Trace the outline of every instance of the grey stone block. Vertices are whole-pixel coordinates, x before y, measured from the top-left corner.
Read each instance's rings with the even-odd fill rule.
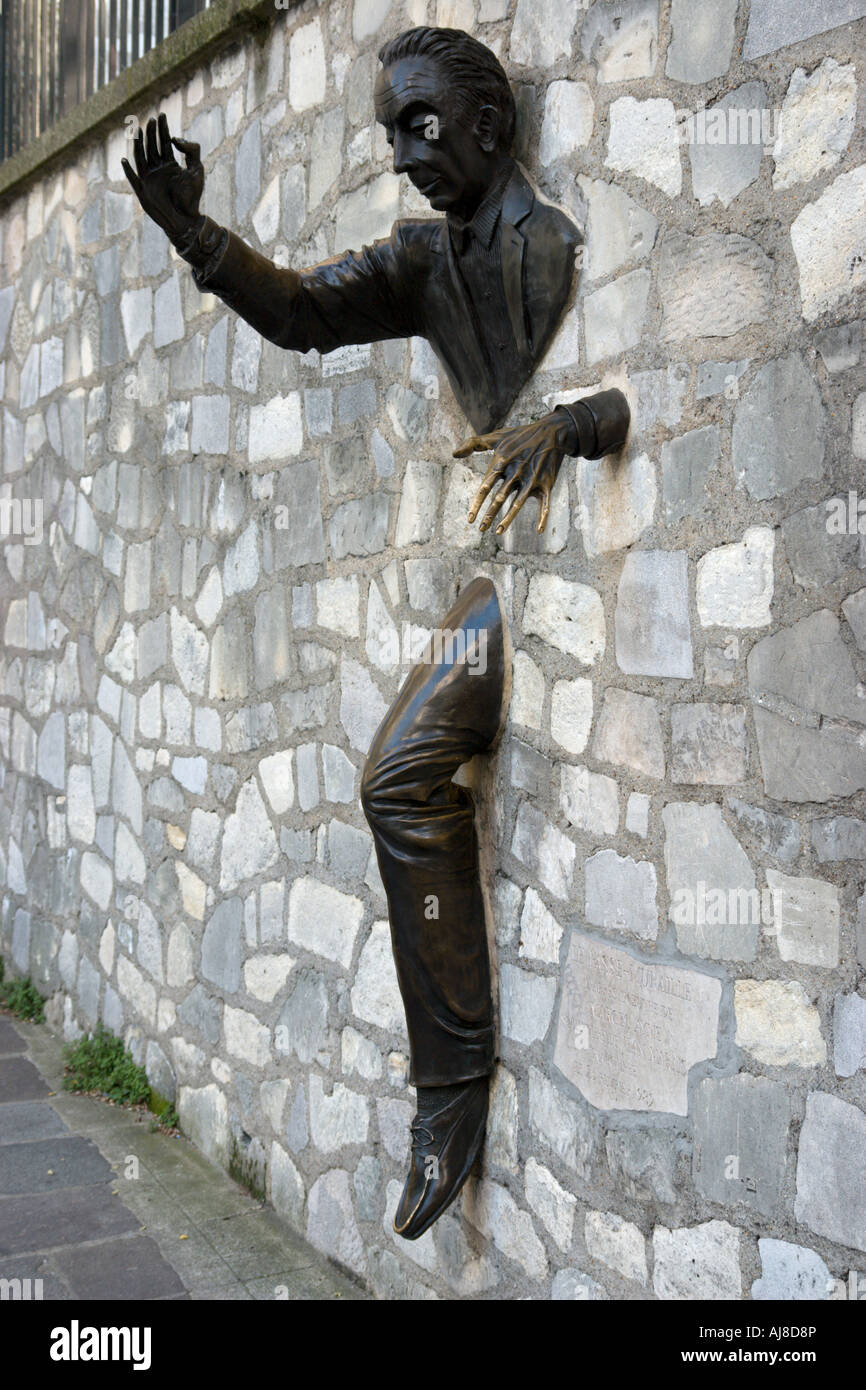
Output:
[[[676,783],[720,785],[743,781],[747,774],[748,748],[744,707],[736,705],[695,703],[690,705],[674,705],[671,710],[672,765],[671,778]]]
[[[691,120],[688,127],[690,138],[688,149],[691,166],[693,194],[702,206],[708,206],[718,199],[725,208],[758,178],[764,151],[764,137],[767,132],[767,96],[763,83],[754,81],[743,84]]]
[[[666,521],[673,523],[702,510],[709,502],[706,485],[720,460],[720,439],[718,426],[710,425],[693,431],[663,444],[661,452],[663,497]]]
[[[866,1252],[866,1186],[862,1177],[866,1171],[866,1114],[855,1106],[825,1092],[815,1091],[807,1097],[806,1116],[800,1135],[796,1184],[795,1217],[813,1231],[843,1246]]]
[[[790,491],[806,480],[820,478],[824,471],[825,432],[824,411],[816,381],[798,353],[792,353],[761,368],[736,408],[732,438],[732,459],[737,477],[744,482],[750,496],[757,500],[765,500]]]
[[[667,77],[676,81],[697,85],[707,82],[726,73],[730,65],[733,49],[738,0],[673,0],[671,13],[672,39],[668,49],[665,73]]]
[[[754,0],[750,7],[749,24],[744,44],[743,59],[748,61],[866,16],[866,0],[819,0],[808,7],[792,6],[784,0]]]
[[[819,590],[840,578],[849,567],[858,565],[859,537],[855,535],[834,533],[828,527],[829,516],[826,504],[820,504],[794,513],[781,523],[786,555],[796,583],[810,591]]]
[[[620,669],[628,674],[689,678],[694,674],[688,604],[688,557],[685,551],[633,551],[627,555],[619,581],[615,621],[616,657]]]
[[[767,1217],[779,1214],[779,1204],[785,1173],[787,1140],[791,1117],[791,1102],[784,1085],[765,1078],[742,1074],[734,1077],[704,1079],[697,1089],[694,1104],[694,1141],[693,1170],[696,1186],[705,1197],[728,1207],[742,1204]]]

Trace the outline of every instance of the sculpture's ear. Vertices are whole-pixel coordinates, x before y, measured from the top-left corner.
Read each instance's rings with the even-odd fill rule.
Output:
[[[489,153],[496,149],[500,125],[500,114],[493,105],[485,105],[478,113],[474,126],[474,133],[482,149]]]

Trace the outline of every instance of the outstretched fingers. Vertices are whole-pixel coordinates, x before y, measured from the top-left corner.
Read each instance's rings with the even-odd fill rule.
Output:
[[[133,173],[131,166],[125,158],[121,158],[121,164],[125,174],[137,197],[141,198],[141,182],[137,175]]]
[[[495,448],[498,442],[506,431],[500,430],[479,436],[473,435],[454,450],[452,456],[456,458],[464,458],[475,452],[485,452]]]
[[[492,499],[479,528],[481,532],[486,532],[492,524],[497,514],[514,488],[520,485],[518,477],[513,476],[503,481],[502,485]],[[497,530],[502,530],[501,525]]]
[[[491,490],[500,479],[504,468],[504,459],[497,463],[494,459],[494,463],[488,471],[479,487],[471,505],[468,515],[468,522],[473,522]]]

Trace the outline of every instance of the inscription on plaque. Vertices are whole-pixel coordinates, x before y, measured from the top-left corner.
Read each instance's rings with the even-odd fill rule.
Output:
[[[594,1107],[603,1110],[639,1110],[687,1115],[687,1083],[691,1066],[716,1056],[721,980],[687,968],[644,962],[605,941],[576,933],[572,935],[565,969],[554,1056],[555,1064]]]

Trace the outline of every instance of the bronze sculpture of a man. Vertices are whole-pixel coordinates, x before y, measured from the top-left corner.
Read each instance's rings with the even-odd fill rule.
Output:
[[[621,447],[629,424],[626,400],[618,391],[599,392],[524,426],[496,430],[549,344],[568,299],[581,233],[560,210],[538,199],[512,156],[516,108],[506,75],[492,51],[462,31],[419,27],[384,44],[375,92],[376,115],[393,149],[395,172],[404,173],[443,218],[399,221],[386,239],[303,270],[281,269],[198,210],[204,181],[198,146],[171,136],[164,115],[136,137],[133,168],[124,160],[125,172],[145,211],[164,229],[202,290],[216,294],[269,340],[287,349],[329,351],[348,344],[414,336],[427,337],[476,433],[455,454],[493,449],[493,459],[469,511],[472,522],[492,492],[480,529],[487,530],[508,501],[497,531],[505,530],[531,495],[540,498],[538,531],[546,526],[551,491],[565,454],[595,458]],[[495,1061],[489,966],[471,796],[451,780],[461,763],[492,746],[504,722],[508,639],[494,586],[478,578],[465,588],[440,628],[462,637],[462,660],[435,658],[428,647],[374,736],[362,779],[361,798],[374,838],[388,904],[398,978],[406,1012],[418,1112],[413,1122],[410,1172],[394,1219],[395,1230],[410,1240],[422,1234],[457,1195],[483,1142],[489,1077]],[[485,670],[466,661],[466,647],[483,630],[487,643]],[[438,905],[435,917],[423,910],[432,896]]]

